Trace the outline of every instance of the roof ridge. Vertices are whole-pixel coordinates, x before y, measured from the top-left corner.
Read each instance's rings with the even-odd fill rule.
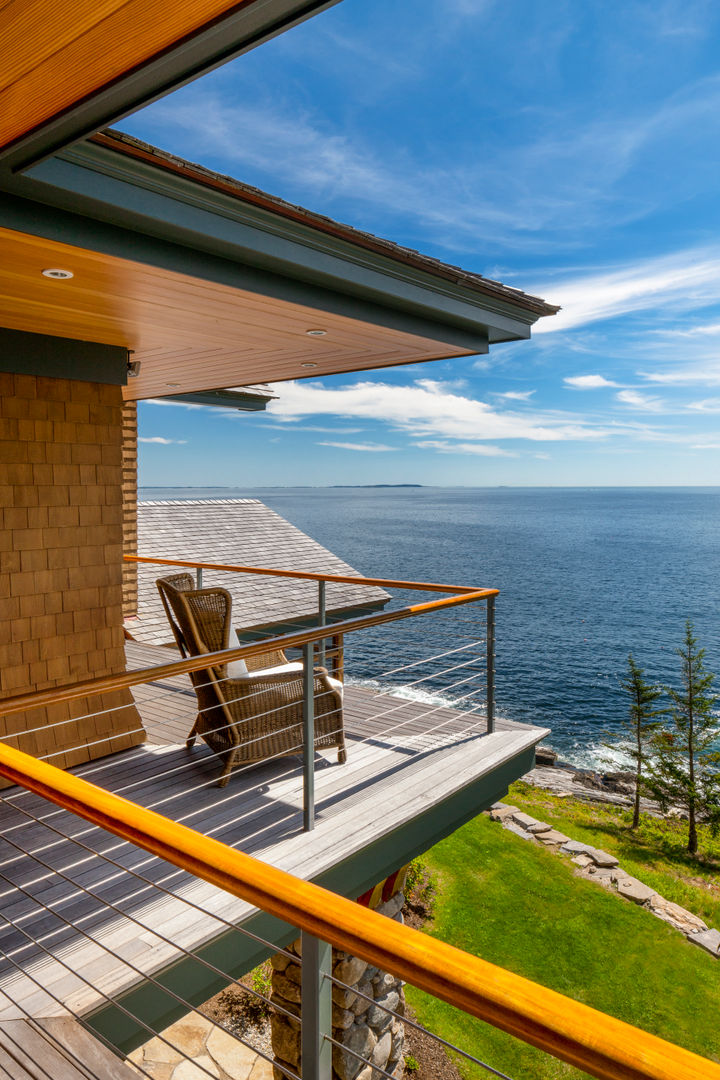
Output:
[[[138,500],[138,507],[158,506],[205,505],[213,505],[242,504],[255,503],[261,505],[266,505],[256,498],[211,498],[201,499],[190,499]]]

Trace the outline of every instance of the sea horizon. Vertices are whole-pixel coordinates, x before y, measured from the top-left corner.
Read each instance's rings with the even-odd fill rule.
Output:
[[[686,618],[692,619],[700,645],[707,649],[707,668],[720,674],[720,644],[717,633],[720,611],[717,582],[720,578],[720,486],[563,486],[407,487],[286,485],[270,487],[142,486],[139,501],[159,499],[251,497],[262,501],[366,576],[498,587],[496,700],[498,715],[552,729],[547,743],[574,766],[607,769],[614,757],[604,746],[604,731],[617,731],[628,706],[620,686],[630,650],[651,681],[675,685],[679,672],[675,650],[680,645]],[[242,538],[238,538],[238,561],[242,563]]]

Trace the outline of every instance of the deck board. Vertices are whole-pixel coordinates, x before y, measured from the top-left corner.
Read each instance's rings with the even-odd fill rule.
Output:
[[[299,755],[235,770],[226,789],[217,789],[218,762],[200,740],[190,752],[183,745],[197,710],[189,679],[182,675],[138,687],[134,693],[148,736],[147,744],[74,769],[76,774],[303,878],[314,879],[493,770],[527,750],[546,733],[524,725],[500,722],[494,734],[484,734],[480,717],[437,706],[385,696],[357,685],[345,687],[344,711],[348,764],[337,765],[335,751],[321,751],[316,758],[316,827],[313,833],[302,833],[302,762]],[[61,1014],[59,1000],[82,1014],[209,942],[253,913],[252,907],[17,787],[1,793],[0,818],[3,839],[0,867],[0,985],[9,1002],[0,997],[0,1020]],[[169,649],[132,644],[128,648],[129,667],[153,666],[173,655]]]

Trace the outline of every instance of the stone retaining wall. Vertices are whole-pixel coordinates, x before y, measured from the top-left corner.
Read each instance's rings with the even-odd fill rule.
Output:
[[[405,1004],[402,981],[345,952],[332,949],[333,977],[346,984],[347,989],[334,985],[332,993],[332,1038],[348,1050],[333,1046],[333,1080],[369,1080],[380,1075],[357,1058],[356,1054],[399,1079],[404,1073],[404,1024],[385,1010],[404,1016]],[[300,1038],[301,1006],[301,942],[299,938],[284,952],[272,957],[272,1001],[291,1013],[296,1020],[277,1012],[272,1018],[272,1044],[276,1063],[300,1076],[301,1044]],[[359,902],[396,921],[403,922],[404,886],[406,872],[406,867],[361,898]],[[285,1074],[276,1067],[274,1080],[286,1080]]]
[[[688,941],[716,958],[720,958],[720,931],[709,927],[697,916],[663,897],[654,890],[622,869],[616,857],[581,841],[575,841],[547,824],[521,811],[515,806],[497,802],[486,813],[506,829],[528,841],[541,844],[571,858],[579,873],[608,888],[614,888],[620,896],[644,907],[655,916],[685,935]]]

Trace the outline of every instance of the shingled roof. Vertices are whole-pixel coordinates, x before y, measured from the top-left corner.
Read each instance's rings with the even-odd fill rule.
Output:
[[[140,502],[138,506],[138,555],[173,559],[318,572],[361,577],[360,573],[257,499],[208,499]],[[239,632],[269,625],[282,625],[318,616],[318,587],[316,581],[204,570],[203,587],[219,585],[229,590],[233,598],[233,623]],[[182,571],[150,564],[138,564],[138,616],[125,622],[129,633],[138,641],[150,644],[170,644],[173,638],[155,584],[157,577]],[[390,596],[382,589],[349,584],[327,583],[326,608],[329,616],[351,615],[363,610],[382,608]]]

